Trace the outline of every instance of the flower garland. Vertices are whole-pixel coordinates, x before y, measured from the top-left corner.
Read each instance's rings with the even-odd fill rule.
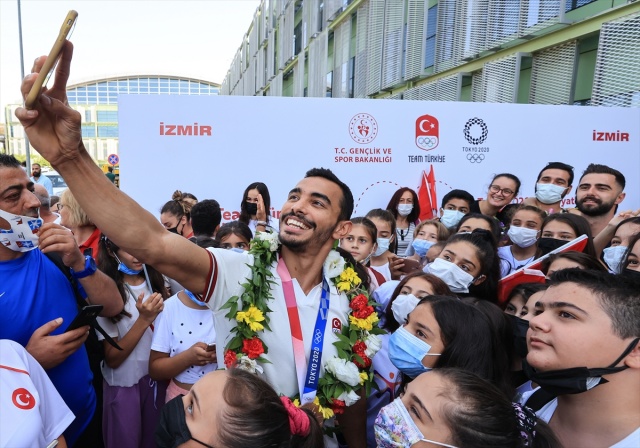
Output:
[[[324,275],[331,279],[338,291],[346,293],[350,304],[349,325],[343,325],[342,332],[336,334],[338,339],[334,344],[339,356],[328,359],[324,364],[325,370],[318,383],[317,393],[314,403],[325,419],[344,412],[345,407],[352,405],[360,398],[357,392],[363,386],[368,397],[373,381],[373,373],[370,368],[373,356],[381,348],[382,342],[378,335],[385,332],[377,326],[378,317],[368,291],[361,286],[362,282],[352,265],[347,264],[337,251],[331,250],[323,266]],[[276,259],[280,242],[276,233],[257,232],[255,238],[251,241],[249,253],[254,256],[254,263],[250,266],[253,276],[243,285],[244,291],[240,296],[232,296],[222,308],[230,310],[225,317],[238,322],[232,331],[233,336],[225,348],[224,361],[227,368],[237,367],[256,373],[264,373],[260,363],[270,362],[262,356],[268,353],[268,348],[261,338],[261,332],[271,331],[268,305],[271,298],[271,286],[275,283],[270,268]],[[294,403],[299,406],[299,401],[296,396]]]

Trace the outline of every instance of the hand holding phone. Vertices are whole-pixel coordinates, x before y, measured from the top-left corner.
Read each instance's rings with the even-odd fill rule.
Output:
[[[76,21],[78,14],[75,10],[68,11],[57,38],[38,75],[25,100],[25,109],[33,109],[33,108],[42,88],[46,83],[50,75],[55,68],[60,57],[63,46]]]
[[[90,325],[93,321],[100,313],[103,309],[103,305],[88,305],[83,307],[73,320],[65,331],[66,332],[79,328],[83,326]]]
[[[216,347],[216,343],[208,343],[206,349],[207,352],[215,351]]]

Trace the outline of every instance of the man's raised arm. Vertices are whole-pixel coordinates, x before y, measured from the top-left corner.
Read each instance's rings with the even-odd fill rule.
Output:
[[[207,276],[211,268],[210,257],[206,251],[184,238],[166,231],[157,219],[111,183],[91,158],[83,146],[81,134],[81,115],[68,106],[66,90],[73,50],[72,43],[66,42],[56,72],[54,85],[49,89],[43,89],[33,109],[17,108],[16,115],[23,126],[32,145],[63,177],[79,203],[95,225],[121,248],[145,263],[152,265],[161,272],[174,279],[190,290],[199,293],[204,290]],[[22,96],[26,97],[46,57],[40,57],[35,61],[31,74],[25,77],[21,85]]]

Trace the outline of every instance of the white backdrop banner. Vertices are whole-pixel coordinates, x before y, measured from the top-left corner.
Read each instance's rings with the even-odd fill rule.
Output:
[[[447,192],[455,188],[467,190],[477,198],[483,198],[495,173],[511,173],[521,178],[522,186],[515,203],[533,195],[537,174],[549,162],[565,162],[576,168],[573,189],[564,201],[563,208],[574,208],[575,192],[580,176],[589,163],[600,163],[619,170],[626,176],[626,197],[620,206],[622,210],[640,208],[640,109],[623,108],[381,100],[216,96],[204,97],[187,96],[119,95],[119,121],[121,188],[155,216],[176,189],[194,194],[199,199],[217,199],[223,210],[223,221],[237,219],[244,189],[252,182],[262,181],[270,188],[272,215],[276,218],[288,193],[311,167],[327,167],[352,188],[356,204],[354,216],[363,216],[372,208],[385,207],[394,191],[403,186],[418,189],[424,170],[428,173],[433,166],[438,204]]]

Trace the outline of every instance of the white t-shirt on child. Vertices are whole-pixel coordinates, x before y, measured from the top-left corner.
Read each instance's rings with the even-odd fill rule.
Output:
[[[216,341],[216,333],[214,327],[213,315],[209,309],[196,309],[185,306],[176,295],[165,300],[163,310],[157,317],[151,346],[151,350],[166,353],[173,357],[189,349],[197,342],[212,343]],[[204,375],[217,369],[217,362],[202,366],[192,365],[175,377],[178,382],[189,384],[193,384]],[[217,350],[223,349],[218,345]]]

